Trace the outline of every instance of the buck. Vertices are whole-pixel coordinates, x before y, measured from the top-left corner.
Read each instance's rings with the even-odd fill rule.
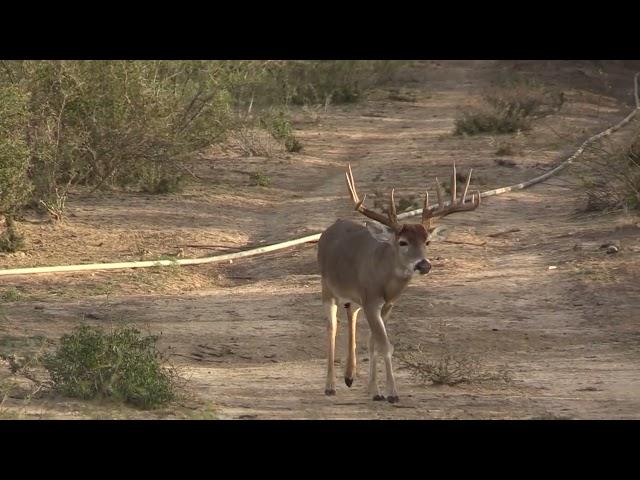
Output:
[[[370,329],[369,343],[369,392],[375,401],[384,400],[384,396],[380,394],[376,378],[376,349],[379,349],[384,359],[388,401],[394,403],[399,400],[392,365],[393,347],[389,340],[385,325],[394,304],[417,271],[422,276],[430,271],[431,265],[426,256],[426,248],[432,239],[442,238],[443,227],[435,227],[436,220],[452,213],[475,210],[480,204],[480,192],[473,194],[470,203],[466,199],[472,171],[468,175],[462,196],[458,200],[456,188],[456,169],[454,162],[451,183],[451,201],[445,206],[440,183],[436,177],[436,191],[439,205],[429,206],[428,191],[425,195],[421,224],[399,224],[394,203],[394,189],[391,190],[390,201],[386,216],[364,207],[365,196],[360,201],[356,188],[350,164],[345,173],[348,189],[356,211],[387,227],[382,229],[374,224],[361,224],[349,220],[339,219],[322,233],[318,245],[318,262],[321,274],[322,300],[327,319],[328,347],[328,363],[325,395],[336,394],[334,367],[338,304],[343,304],[346,310],[348,325],[348,355],[344,378],[346,386],[351,387],[356,371],[356,322],[359,311],[363,310]]]

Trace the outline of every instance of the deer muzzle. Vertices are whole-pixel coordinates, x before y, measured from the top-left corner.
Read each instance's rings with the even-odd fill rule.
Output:
[[[422,275],[426,274],[430,271],[431,267],[431,263],[426,259],[422,259],[422,260],[415,264],[414,270],[419,272]]]

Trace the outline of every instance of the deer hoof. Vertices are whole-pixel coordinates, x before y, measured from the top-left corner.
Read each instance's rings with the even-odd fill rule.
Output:
[[[399,397],[397,396],[388,396],[387,399],[389,403],[395,403],[399,402]]]
[[[374,401],[384,401],[385,399],[386,398],[382,395],[378,395],[380,394],[376,395],[373,398]]]
[[[353,382],[353,378],[349,378],[345,377],[345,384],[350,388],[352,386]]]
[[[336,390],[334,389],[326,389],[325,391],[325,395],[330,396],[335,396],[336,394]]]

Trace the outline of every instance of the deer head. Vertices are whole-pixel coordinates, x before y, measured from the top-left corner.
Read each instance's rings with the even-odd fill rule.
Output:
[[[440,184],[436,176],[436,192],[438,199],[438,204],[434,206],[429,206],[429,197],[428,190],[425,194],[421,224],[402,224],[398,222],[394,199],[394,189],[391,190],[389,207],[386,216],[368,209],[364,205],[366,194],[361,200],[357,193],[350,164],[345,174],[350,195],[354,204],[355,210],[387,227],[386,231],[370,224],[366,224],[369,230],[376,239],[390,243],[394,250],[397,263],[408,272],[428,273],[431,267],[430,263],[426,258],[426,248],[432,240],[443,238],[444,228],[436,226],[435,222],[439,219],[456,212],[469,211],[476,209],[480,205],[481,197],[479,190],[473,195],[470,202],[466,201],[467,194],[472,172],[472,168],[467,176],[465,188],[460,199],[457,198],[456,169],[454,162],[451,180],[451,199],[446,206]]]

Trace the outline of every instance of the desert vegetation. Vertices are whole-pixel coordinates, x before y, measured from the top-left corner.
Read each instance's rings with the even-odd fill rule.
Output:
[[[393,187],[398,214],[423,207],[425,188],[436,203],[435,176],[447,195],[452,190],[450,168],[455,159],[457,192],[464,190],[469,169],[474,168],[469,192],[519,184],[553,169],[588,138],[618,122],[633,110],[632,81],[638,62],[426,61],[35,61],[0,61],[0,269],[113,262],[152,261],[149,268],[0,276],[0,418],[638,418],[638,304],[640,176],[638,119],[592,145],[563,172],[528,189],[483,199],[482,209],[447,219],[448,237],[427,247],[432,270],[411,284],[388,321],[401,401],[394,405],[368,399],[368,326],[361,313],[358,321],[357,366],[351,389],[341,382],[334,397],[323,396],[326,344],[315,243],[230,262],[184,266],[174,260],[236,252],[318,233],[338,218],[358,219],[345,186],[344,167],[351,163],[368,208],[385,213]],[[342,307],[339,314],[336,370],[345,368],[346,329]]]
[[[76,187],[91,190],[129,189],[158,194],[177,192],[190,174],[190,165],[198,151],[229,140],[249,155],[270,156],[278,146],[289,152],[298,152],[304,147],[293,131],[289,115],[289,107],[336,104],[360,101],[370,88],[388,80],[404,63],[394,61],[14,61],[3,61],[0,76],[0,214],[12,219],[25,205],[46,212],[56,221],[64,218],[67,195]],[[2,246],[5,251],[19,248],[15,232],[9,224]]]

